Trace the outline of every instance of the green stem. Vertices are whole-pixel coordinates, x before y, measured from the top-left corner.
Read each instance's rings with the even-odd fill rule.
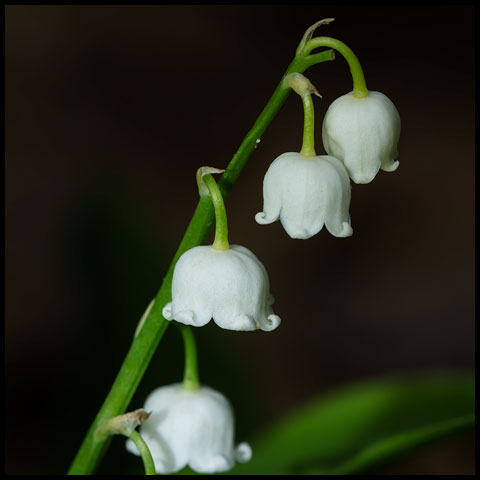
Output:
[[[156,475],[155,465],[150,451],[146,443],[137,430],[133,430],[129,436],[129,437],[134,443],[139,451],[143,461],[145,470],[145,475]]]
[[[202,179],[208,188],[212,201],[214,207],[216,227],[215,232],[215,236],[213,244],[213,248],[219,250],[229,250],[227,217],[223,197],[217,184],[210,174],[206,174]]]
[[[328,47],[337,50],[346,60],[349,66],[353,81],[353,96],[360,98],[364,98],[369,94],[362,68],[358,59],[352,50],[344,43],[336,39],[329,37],[316,37],[311,39],[307,42],[302,50],[302,55],[308,55],[313,50],[319,47]]]
[[[183,384],[185,389],[191,391],[197,390],[200,386],[197,363],[197,352],[195,340],[192,328],[189,326],[176,322],[177,326],[180,328],[184,344],[185,356],[184,375]]]
[[[311,94],[305,94],[301,95],[304,111],[304,122],[303,139],[302,148],[300,152],[301,155],[309,157],[313,157],[316,156],[314,145],[314,110],[312,98]]]
[[[169,323],[162,315],[162,309],[171,299],[171,287],[174,268],[179,257],[186,251],[205,242],[208,236],[214,220],[213,206],[210,197],[201,197],[191,220],[172,261],[151,309],[138,333],[135,337],[108,394],[87,433],[69,469],[69,474],[91,474],[105,453],[111,441],[111,437],[95,442],[94,433],[99,424],[108,419],[125,412],[148,365]],[[302,73],[312,65],[309,57],[297,55],[289,66],[272,96],[228,165],[218,184],[223,196],[229,192],[256,146],[257,142],[288,97],[290,89],[283,84],[283,77],[292,72]],[[316,55],[316,63],[333,60],[334,56],[331,49]]]

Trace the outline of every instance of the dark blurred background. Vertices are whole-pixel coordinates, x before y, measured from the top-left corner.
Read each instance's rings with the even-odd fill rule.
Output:
[[[253,218],[262,208],[262,179],[269,165],[280,153],[301,149],[302,103],[292,94],[261,140],[227,200],[231,242],[250,248],[266,265],[282,326],[273,332],[230,332],[212,324],[197,330],[202,381],[227,395],[236,410],[238,441],[248,440],[254,432],[318,393],[375,376],[434,371],[468,371],[474,368],[474,8],[467,6],[318,6],[6,6],[6,472],[12,474],[64,474],[108,391],[126,353],[138,320],[155,294],[197,203],[195,172],[201,164],[224,168],[266,103],[292,58],[305,29],[320,18],[333,17],[337,20],[317,32],[343,40],[360,57],[369,89],[382,91],[395,103],[401,115],[400,166],[394,174],[381,171],[370,185],[352,185],[352,237],[339,240],[324,230],[308,241],[290,239],[279,223],[260,227]],[[463,435],[416,453],[382,471],[389,473],[473,473],[473,437]],[[181,380],[184,350],[177,329],[169,327],[130,406],[138,409],[152,388]],[[330,102],[353,88],[346,61],[338,54],[335,61],[314,66],[306,73],[324,97],[315,100],[317,152],[322,155],[321,121]],[[141,460],[125,452],[123,439],[115,438],[99,470],[104,473],[142,472]]]

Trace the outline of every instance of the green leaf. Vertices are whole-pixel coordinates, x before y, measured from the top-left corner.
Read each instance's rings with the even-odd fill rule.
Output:
[[[474,428],[474,378],[470,375],[436,374],[425,376],[380,379],[342,388],[331,393],[322,395],[288,415],[256,437],[252,442],[253,456],[250,462],[235,467],[229,474],[291,474],[295,473],[352,474],[367,471],[405,452],[455,433]]]

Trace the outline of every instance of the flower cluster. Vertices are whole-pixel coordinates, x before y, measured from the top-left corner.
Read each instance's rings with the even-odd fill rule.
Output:
[[[151,452],[157,473],[174,473],[187,466],[200,473],[224,472],[232,468],[235,461],[246,462],[253,455],[247,443],[234,446],[234,418],[232,407],[222,394],[199,383],[196,368],[196,352],[190,327],[201,327],[213,320],[221,328],[238,331],[274,331],[280,324],[280,317],[273,313],[269,278],[265,267],[250,250],[242,246],[229,244],[226,212],[221,191],[211,174],[224,172],[213,167],[201,167],[196,174],[201,200],[213,203],[216,223],[215,239],[212,245],[194,247],[184,252],[177,261],[172,278],[172,301],[163,306],[162,312],[165,320],[178,322],[184,336],[186,359],[184,382],[158,388],[147,397],[144,408],[152,414],[142,425],[141,434]],[[335,237],[347,237],[353,234],[349,212],[351,197],[350,179],[358,184],[371,182],[379,170],[392,171],[398,168],[397,147],[400,131],[400,117],[393,103],[382,93],[367,90],[361,67],[350,49],[340,42],[326,37],[311,38],[318,22],[307,31],[297,51],[297,57],[304,58],[314,47],[334,45],[348,60],[354,81],[353,91],[335,100],[327,110],[322,127],[322,139],[327,155],[317,155],[314,148],[314,116],[312,94],[320,96],[310,81],[297,71],[284,77],[282,88],[292,88],[302,99],[305,115],[302,151],[284,153],[275,159],[268,168],[263,183],[263,211],[256,214],[255,219],[259,224],[269,224],[279,219],[290,238],[307,239],[317,234],[324,227]],[[127,448],[131,453],[140,454],[136,444],[128,439]]]
[[[324,225],[333,236],[347,237],[353,234],[349,212],[351,196],[350,178],[358,184],[371,182],[379,170],[394,171],[400,164],[395,160],[400,130],[400,117],[393,103],[381,92],[368,92],[366,96],[356,96],[351,92],[335,100],[328,109],[323,122],[322,135],[324,147],[328,155],[316,155],[313,146],[313,130],[307,131],[305,124],[304,143],[301,153],[291,152],[282,154],[273,161],[265,176],[263,185],[264,205],[263,211],[256,214],[255,219],[259,224],[269,224],[279,219],[289,236],[295,239],[307,239],[318,233]],[[312,92],[312,87],[306,78],[302,83],[298,83],[298,73],[292,80],[288,75],[285,80],[303,99]],[[313,109],[309,103],[304,101],[305,117],[313,124]]]

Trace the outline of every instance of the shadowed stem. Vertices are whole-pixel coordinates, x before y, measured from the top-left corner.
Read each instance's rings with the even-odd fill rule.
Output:
[[[68,474],[91,474],[108,448],[112,437],[95,441],[94,433],[99,424],[108,419],[125,412],[148,365],[169,323],[162,315],[162,309],[171,299],[171,286],[174,268],[179,257],[186,251],[205,242],[213,225],[214,217],[213,205],[210,197],[201,197],[191,220],[165,277],[151,309],[134,339],[109,392],[87,433],[79,450],[69,470]],[[310,56],[299,53],[290,64],[270,99],[251,129],[247,134],[219,181],[218,185],[224,197],[230,190],[256,146],[257,142],[288,97],[290,89],[283,84],[284,77],[291,72],[302,73],[312,65],[334,59],[332,49]]]
[[[183,338],[185,354],[185,360],[183,384],[185,389],[191,391],[197,390],[200,386],[198,374],[197,359],[197,351],[192,328],[186,325],[178,324]]]

